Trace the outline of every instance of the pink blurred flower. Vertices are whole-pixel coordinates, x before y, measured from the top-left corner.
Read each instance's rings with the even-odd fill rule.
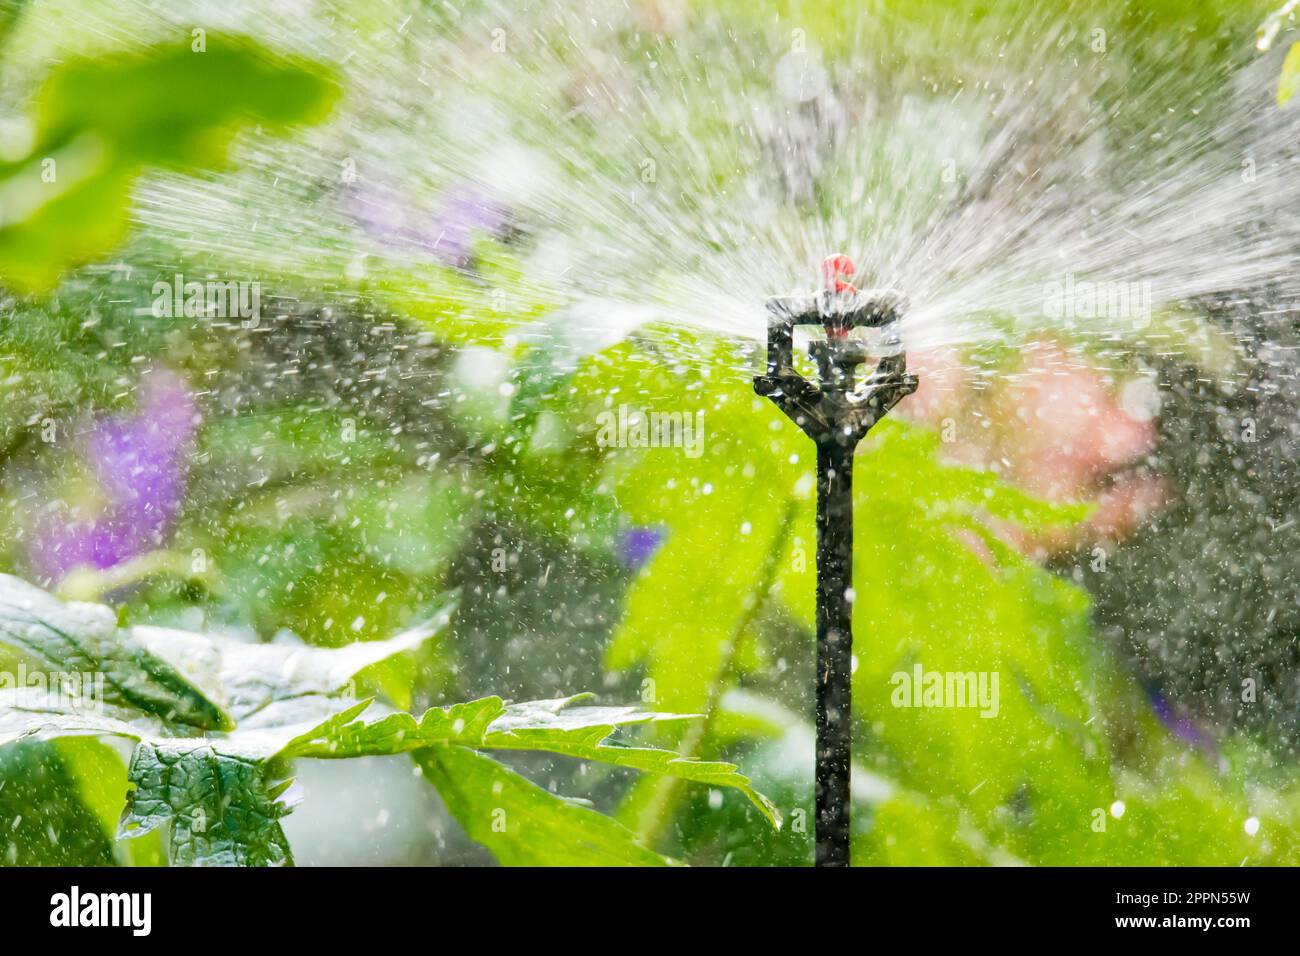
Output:
[[[1025,365],[1004,393],[1013,415],[1006,444],[1017,480],[1027,489],[1051,499],[1071,498],[1086,493],[1099,478],[1150,453],[1155,448],[1156,432],[1152,421],[1140,421],[1125,411],[1097,370],[1077,361],[1056,343],[1044,342],[1030,349]]]
[[[908,364],[920,377],[920,389],[899,408],[907,417],[941,431],[946,458],[976,467],[991,468],[1027,490],[1050,501],[1087,501],[1097,506],[1084,527],[1032,541],[1012,531],[1008,534],[1024,550],[1042,555],[1076,545],[1080,540],[1117,539],[1131,532],[1144,517],[1164,506],[1171,493],[1163,477],[1131,469],[1155,449],[1157,434],[1153,420],[1129,413],[1103,372],[1076,357],[1057,341],[1043,340],[1026,347],[1020,367],[981,391],[955,348],[909,354]]]

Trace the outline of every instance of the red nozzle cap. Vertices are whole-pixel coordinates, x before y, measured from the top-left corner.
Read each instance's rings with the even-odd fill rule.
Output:
[[[833,254],[825,259],[821,266],[821,276],[823,290],[836,293],[857,293],[856,287],[846,280],[856,274],[856,268],[852,260],[844,254]],[[849,329],[827,322],[826,329],[828,336],[835,338],[846,338]]]
[[[856,268],[852,260],[844,254],[833,254],[825,259],[821,266],[822,288],[827,291],[840,292],[857,292],[856,288],[846,280],[852,277],[856,272]]]

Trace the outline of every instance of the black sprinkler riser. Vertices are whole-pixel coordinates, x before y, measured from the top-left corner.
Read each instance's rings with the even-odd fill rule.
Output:
[[[868,327],[894,330],[903,310],[903,298],[890,291],[851,291],[769,299],[768,372],[753,379],[756,392],[769,398],[816,443],[817,451],[817,514],[815,836],[816,866],[848,866],[850,861],[852,717],[852,555],[853,533],[852,482],[853,457],[859,441],[903,398],[917,389],[917,378],[907,373],[903,352],[879,359],[873,374],[858,382],[858,368],[873,357],[866,344],[847,335],[854,328]],[[825,328],[828,338],[811,343],[809,352],[819,371],[818,385],[803,378],[793,367],[793,334],[800,324]]]

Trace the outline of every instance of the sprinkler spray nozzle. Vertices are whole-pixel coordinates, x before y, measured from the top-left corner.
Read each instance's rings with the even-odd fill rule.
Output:
[[[890,289],[858,289],[843,278],[854,274],[853,262],[845,255],[829,256],[822,264],[823,289],[811,294],[772,297],[769,301],[767,374],[754,378],[755,391],[770,398],[817,443],[829,440],[844,443],[843,426],[849,426],[853,446],[881,417],[918,386],[915,376],[908,375],[898,327],[907,304],[902,294]],[[812,341],[808,351],[819,369],[817,386],[803,378],[794,367],[794,333],[797,326],[819,326],[827,332],[825,341]],[[875,347],[849,334],[856,328],[882,330]],[[879,358],[875,371],[858,383],[857,368],[874,356]]]
[[[857,270],[852,260],[844,254],[837,253],[829,256],[823,261],[821,268],[822,288],[832,292],[857,292],[856,288],[847,280],[852,278]]]
[[[856,271],[849,257],[836,254],[822,263],[822,289],[814,294],[769,298],[767,373],[754,378],[755,391],[773,400],[817,445],[817,659],[816,680],[815,861],[818,866],[848,866],[850,857],[852,593],[852,470],[855,448],[863,436],[919,383],[907,371],[898,328],[905,306],[903,296],[889,290],[859,290],[848,281]],[[818,366],[819,382],[809,382],[793,366],[793,338],[796,325],[824,327],[827,339],[812,342],[808,351]],[[883,329],[880,354],[874,371],[859,382],[856,369],[874,356],[867,342],[849,336],[854,327]]]

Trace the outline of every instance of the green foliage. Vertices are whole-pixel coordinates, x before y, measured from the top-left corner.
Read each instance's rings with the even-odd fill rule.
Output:
[[[277,702],[309,695],[328,695],[349,685],[358,674],[397,655],[417,650],[447,626],[455,604],[449,602],[434,619],[387,640],[360,642],[329,650],[304,646],[254,644],[218,637],[209,639],[220,659],[219,682],[226,694],[231,714],[240,722]],[[167,637],[175,632],[160,632]]]
[[[860,807],[854,860],[865,863],[1212,863],[1291,860],[1300,846],[1275,842],[1261,847],[1242,828],[1261,801],[1248,799],[1242,777],[1220,771],[1172,737],[1151,712],[1132,677],[1093,635],[1085,593],[1050,574],[1007,543],[1007,536],[1037,533],[1079,521],[1088,509],[1042,503],[994,476],[943,462],[938,436],[897,421],[883,421],[862,445],[855,469],[855,707],[859,772],[889,782]],[[737,722],[722,703],[731,687],[764,685],[762,661],[799,652],[796,644],[770,644],[792,622],[807,641],[812,632],[815,585],[813,447],[776,412],[753,397],[745,377],[648,368],[631,344],[591,360],[578,376],[596,408],[625,401],[644,410],[705,411],[706,437],[703,457],[688,461],[675,449],[618,449],[611,452],[608,480],[621,507],[635,522],[665,529],[666,542],[627,590],[625,615],[609,646],[609,665],[643,674],[658,706],[707,712],[706,733],[687,738],[663,731],[693,757],[765,741],[787,748],[807,721],[793,716]],[[978,708],[896,706],[895,677],[925,671],[995,674],[1000,679],[998,713],[984,718]],[[686,807],[673,792],[646,782],[629,797],[621,818],[649,839],[665,833]],[[724,837],[727,824],[695,821],[691,814],[680,851],[701,852]],[[806,798],[771,776],[761,742],[754,764],[761,785],[801,806]],[[703,368],[735,367],[738,358],[713,353]],[[783,834],[769,852],[780,854],[796,834]],[[1288,810],[1265,825],[1285,829]],[[775,574],[766,573],[764,555],[773,553]],[[1290,796],[1276,793],[1273,805],[1289,806]]]
[[[471,495],[452,474],[432,473],[418,462],[419,451],[383,439],[376,426],[357,412],[285,407],[266,407],[261,414],[218,419],[205,429],[199,450],[206,464],[196,492],[208,505],[190,512],[176,532],[177,539],[212,556],[209,586],[216,609],[269,635],[289,626],[311,643],[333,645],[390,632],[411,618],[435,590],[464,539],[473,507]]]
[[[85,675],[85,681],[102,676],[104,703],[155,713],[164,719],[201,728],[226,728],[233,725],[228,714],[176,667],[147,648],[137,633],[119,630],[114,613],[107,607],[77,602],[64,604],[40,589],[9,575],[0,576],[0,640],[42,661],[51,671]]]
[[[178,865],[233,866],[279,866],[293,863],[288,841],[277,820],[291,809],[279,800],[290,783],[271,784],[261,763],[221,751],[220,747],[193,740],[142,742],[135,750],[128,773],[132,785],[118,835],[130,839],[166,825],[171,862]]]
[[[660,860],[611,819],[549,794],[475,750],[548,752],[739,790],[779,826],[775,810],[731,764],[687,760],[671,752],[611,739],[622,727],[683,720],[683,716],[584,704],[585,696],[510,705],[495,697],[426,711],[421,717],[355,700],[347,693],[359,672],[417,648],[449,623],[450,604],[432,622],[386,641],[331,649],[248,644],[170,629],[143,627],[110,630],[111,611],[96,605],[65,605],[16,578],[0,576],[6,600],[0,604],[0,634],[41,659],[77,646],[88,671],[120,658],[97,653],[118,644],[129,647],[146,691],[161,674],[169,690],[179,670],[195,677],[185,688],[207,706],[181,708],[172,697],[141,691],[104,701],[71,694],[58,685],[0,691],[0,748],[82,735],[117,737],[138,742],[127,773],[130,791],[117,836],[130,839],[164,828],[171,862],[184,865],[281,865],[293,862],[279,819],[290,811],[287,764],[294,759],[389,755],[413,751],[435,785],[449,792],[447,803],[472,836],[494,835],[486,841],[504,862],[536,862],[553,853],[566,862],[656,862]],[[491,794],[515,828],[501,831],[481,818],[484,804],[465,795]],[[200,735],[184,719],[195,711],[225,715],[225,731]],[[521,848],[542,831],[565,839]]]
[[[75,798],[77,783],[68,762],[47,745],[30,741],[0,749],[0,777],[5,783],[0,789],[0,820],[5,822],[3,835],[0,839],[0,866],[111,865],[114,861],[112,842],[93,813],[82,801]]]
[[[202,50],[176,45],[65,64],[48,79],[38,99],[31,147],[25,156],[0,164],[0,275],[6,285],[25,292],[49,289],[68,267],[97,258],[111,250],[124,236],[131,186],[141,170],[149,166],[188,170],[222,165],[239,130],[248,123],[262,123],[273,130],[317,120],[329,109],[336,91],[319,66],[281,59],[248,38],[212,35]]]
[[[633,833],[614,820],[577,801],[552,794],[494,760],[463,746],[453,746],[416,751],[414,759],[471,838],[490,849],[504,866],[660,866],[671,862],[643,846]]]

